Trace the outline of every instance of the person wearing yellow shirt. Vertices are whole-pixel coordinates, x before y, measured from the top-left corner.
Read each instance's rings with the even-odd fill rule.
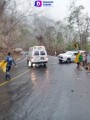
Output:
[[[80,59],[79,61],[80,55],[81,55],[79,51],[78,50],[78,54],[77,54],[74,62],[77,63],[77,68],[81,67],[80,66]]]

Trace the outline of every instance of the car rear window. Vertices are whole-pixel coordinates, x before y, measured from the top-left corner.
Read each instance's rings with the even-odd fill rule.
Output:
[[[39,51],[35,51],[34,54],[36,56],[40,55],[39,54]]]
[[[45,52],[44,51],[40,51],[40,55],[45,55]]]

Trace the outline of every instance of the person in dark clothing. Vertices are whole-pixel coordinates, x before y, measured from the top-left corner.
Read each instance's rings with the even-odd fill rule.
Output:
[[[7,63],[6,70],[6,74],[5,79],[7,80],[11,79],[10,71],[11,69],[12,63],[14,63],[16,67],[16,64],[12,56],[11,57],[11,53],[9,51],[8,55],[5,60]]]

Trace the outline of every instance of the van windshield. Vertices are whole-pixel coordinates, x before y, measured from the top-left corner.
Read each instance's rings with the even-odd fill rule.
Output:
[[[39,54],[39,51],[35,51],[34,54],[36,56],[40,55]]]
[[[40,51],[40,55],[45,55],[45,52],[44,51]]]

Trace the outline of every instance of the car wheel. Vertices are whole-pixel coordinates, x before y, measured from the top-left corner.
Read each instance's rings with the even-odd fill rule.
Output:
[[[71,63],[71,59],[69,58],[67,58],[67,63]]]
[[[60,61],[59,59],[59,63],[62,63],[61,59]]]

